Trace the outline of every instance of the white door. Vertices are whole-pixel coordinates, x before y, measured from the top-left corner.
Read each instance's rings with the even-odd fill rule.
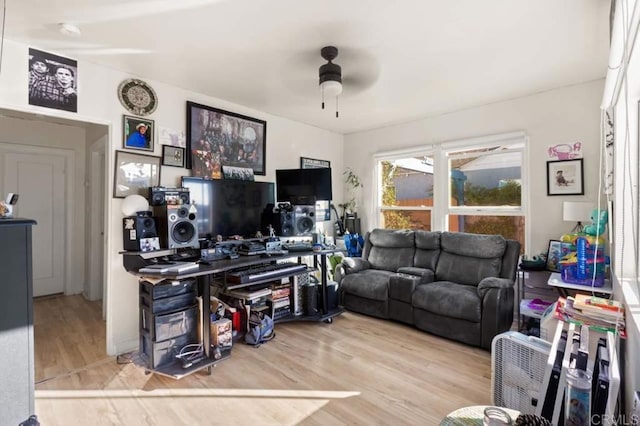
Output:
[[[49,154],[45,155],[22,153],[5,153],[4,158],[4,172],[5,191],[19,193],[18,205],[14,206],[14,216],[34,219],[38,223],[33,228],[32,238],[33,264],[33,281],[34,297],[64,292],[66,240],[65,235],[65,224],[67,204],[65,186],[65,158]]]

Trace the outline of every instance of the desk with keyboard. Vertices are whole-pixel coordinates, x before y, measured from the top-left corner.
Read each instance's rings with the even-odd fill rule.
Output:
[[[199,264],[180,273],[171,272],[159,273],[143,273],[139,272],[144,262],[143,257],[149,258],[149,253],[123,252],[123,265],[127,271],[139,277],[142,303],[142,288],[147,293],[150,282],[154,286],[164,283],[171,283],[169,286],[195,279],[197,284],[195,290],[203,301],[200,315],[204,325],[202,336],[202,344],[205,354],[204,359],[187,368],[175,363],[155,367],[152,359],[160,342],[149,339],[149,332],[141,330],[141,352],[144,345],[152,344],[152,349],[145,368],[149,371],[175,378],[180,378],[199,370],[206,368],[210,374],[212,366],[228,357],[231,352],[223,353],[221,358],[214,358],[211,348],[210,335],[210,320],[211,312],[209,303],[212,285],[225,290],[238,289],[304,273],[308,267],[302,263],[302,257],[312,256],[314,267],[320,269],[321,273],[319,301],[321,305],[318,315],[306,316],[302,315],[287,319],[291,321],[322,321],[330,324],[333,318],[343,312],[342,306],[328,308],[327,281],[327,256],[340,251],[336,249],[325,249],[318,252],[310,250],[300,251],[293,251],[275,256],[265,254],[253,256],[241,256],[236,259],[224,259],[205,264]],[[147,315],[150,319],[141,318],[141,323],[159,321],[160,315],[156,315],[155,308],[141,305],[141,315]],[[278,260],[295,259],[298,261],[279,263]],[[185,300],[193,300],[180,293],[179,297]],[[144,296],[145,301],[152,299],[156,296]],[[183,307],[193,310],[193,305]],[[168,312],[163,316],[168,317],[173,312]]]

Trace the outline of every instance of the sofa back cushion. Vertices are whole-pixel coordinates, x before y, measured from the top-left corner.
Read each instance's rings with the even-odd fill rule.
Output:
[[[415,250],[415,244],[414,231],[408,230],[375,229],[367,234],[367,240],[363,252],[363,258],[369,262],[372,268],[396,272],[400,267],[407,266],[412,266],[413,258]]]
[[[427,269],[435,271],[439,256],[441,251],[440,248],[440,237],[441,233],[436,231],[433,232],[429,231],[415,230],[415,245],[416,249],[413,262],[415,267]]]
[[[441,245],[441,253],[436,268],[435,275],[435,281],[449,281],[476,286],[484,277],[500,277],[502,262],[502,257],[506,248],[506,241],[501,235],[490,235],[443,232],[440,237]]]

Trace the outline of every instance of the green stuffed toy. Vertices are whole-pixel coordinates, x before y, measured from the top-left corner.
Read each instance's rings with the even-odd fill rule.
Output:
[[[592,224],[584,226],[583,231],[585,234],[598,237],[606,231],[606,227],[608,220],[608,214],[606,210],[593,209],[590,217]]]

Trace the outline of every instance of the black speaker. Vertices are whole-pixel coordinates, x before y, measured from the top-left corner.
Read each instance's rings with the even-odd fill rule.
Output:
[[[268,235],[269,230],[268,229],[269,225],[272,227],[276,236],[294,236],[294,213],[290,210],[284,210],[276,209],[268,208],[263,211],[261,228],[264,235]]]
[[[150,187],[148,199],[151,206],[160,206],[168,204],[190,204],[190,194],[188,188],[169,188],[158,186],[154,187]]]
[[[155,218],[151,216],[151,211],[141,212],[136,216],[123,217],[123,246],[124,250],[138,251],[142,250],[140,243],[140,239],[158,237],[156,222]]]
[[[302,235],[312,233],[315,227],[315,205],[294,205],[293,208],[293,221],[294,235]]]
[[[158,221],[160,243],[163,248],[199,248],[198,234],[196,218],[197,212],[191,205],[175,205],[167,204],[167,205],[156,207],[155,211]]]

